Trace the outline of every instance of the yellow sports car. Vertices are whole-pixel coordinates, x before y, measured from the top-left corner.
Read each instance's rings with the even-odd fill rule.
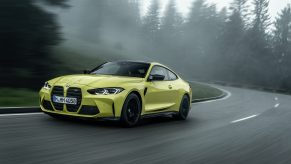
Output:
[[[68,116],[85,118],[108,119],[120,120],[122,124],[129,127],[137,124],[141,118],[160,115],[172,115],[175,119],[185,120],[189,112],[191,104],[192,94],[191,88],[189,84],[183,80],[169,68],[159,63],[136,62],[130,61],[119,61],[115,62],[108,62],[101,65],[90,71],[86,71],[82,74],[63,76],[47,81],[40,91],[40,106],[42,111],[52,116]]]

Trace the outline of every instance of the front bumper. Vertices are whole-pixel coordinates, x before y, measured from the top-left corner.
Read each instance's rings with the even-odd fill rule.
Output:
[[[69,105],[61,104],[57,104],[52,102],[52,89],[48,90],[43,88],[40,91],[40,106],[42,111],[46,113],[50,113],[55,114],[71,116],[75,117],[92,118],[119,118],[120,116],[124,100],[125,100],[126,94],[124,91],[116,95],[92,95],[87,92],[88,89],[92,89],[85,86],[81,86],[83,87],[78,87],[81,89],[81,93],[80,104],[72,111],[70,106]],[[61,86],[65,89],[64,90],[63,96],[67,96],[67,91],[66,87]]]

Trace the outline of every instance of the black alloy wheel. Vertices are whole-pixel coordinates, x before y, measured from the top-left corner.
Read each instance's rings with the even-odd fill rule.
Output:
[[[190,101],[188,96],[186,95],[184,95],[181,101],[180,108],[178,114],[174,115],[174,119],[175,118],[179,120],[186,120],[190,110]]]
[[[130,127],[134,126],[139,122],[141,113],[141,102],[136,94],[130,94],[126,99],[123,106],[120,120],[123,126],[124,125],[126,127]]]

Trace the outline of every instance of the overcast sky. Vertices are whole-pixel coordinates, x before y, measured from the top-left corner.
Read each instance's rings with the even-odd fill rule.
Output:
[[[269,8],[269,12],[272,17],[274,18],[277,14],[283,8],[289,3],[291,3],[291,0],[270,0]],[[187,14],[189,11],[191,7],[193,0],[174,0],[176,1],[179,12],[180,12],[185,16],[187,16]],[[210,3],[214,3],[217,4],[218,8],[219,9],[225,6],[229,6],[229,4],[234,0],[206,0]],[[142,1],[141,2],[141,14],[142,16],[146,14],[147,9],[150,5],[151,4],[151,0],[144,0]],[[167,4],[170,0],[158,0],[160,1],[161,9],[161,14],[164,11]],[[248,0],[251,2],[252,2],[252,0]]]

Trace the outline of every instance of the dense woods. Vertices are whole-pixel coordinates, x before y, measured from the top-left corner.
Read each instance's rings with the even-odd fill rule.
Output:
[[[291,60],[291,54],[290,50],[291,46],[291,15],[290,5],[287,5],[276,17],[274,22],[271,18],[268,11],[269,0],[233,0],[229,8],[225,8],[218,10],[214,4],[208,4],[203,0],[197,0],[193,2],[192,9],[187,19],[182,19],[180,14],[175,9],[175,2],[171,1],[165,14],[161,21],[153,21],[160,19],[156,16],[157,8],[154,2],[150,8],[142,26],[153,27],[158,27],[144,32],[152,36],[151,41],[152,45],[151,48],[155,48],[154,44],[159,46],[151,51],[163,54],[162,57],[167,56],[167,62],[178,67],[183,67],[191,70],[185,71],[188,75],[192,73],[194,78],[207,81],[222,81],[230,83],[250,85],[287,90],[291,90],[291,84],[289,81],[291,78]]]
[[[78,15],[79,22],[70,26],[76,26],[78,39],[97,45],[125,53],[142,56],[147,59],[156,60],[169,65],[175,69],[188,79],[208,81],[222,81],[230,83],[244,84],[291,91],[291,37],[291,8],[288,4],[273,20],[269,14],[269,0],[234,0],[228,8],[218,9],[215,4],[209,4],[204,0],[194,0],[188,17],[183,17],[178,11],[174,0],[169,2],[165,12],[161,15],[160,4],[157,0],[152,0],[145,16],[141,17],[139,9],[139,1],[133,0],[122,0],[118,1],[110,0],[87,0],[83,2],[82,12]],[[77,0],[67,1],[41,0],[24,0],[18,1],[4,0],[0,2],[1,12],[0,33],[1,51],[0,70],[1,76],[1,86],[37,87],[54,71],[54,59],[50,58],[53,52],[49,50],[52,46],[56,46],[68,38],[60,32],[62,27],[57,20],[58,15],[45,9],[40,6],[66,8],[62,10],[70,10],[76,6],[70,4]],[[14,81],[26,81],[22,85]]]
[[[58,44],[62,38],[59,32],[59,27],[56,20],[56,15],[44,10],[36,4],[36,1],[32,0],[0,0],[0,50],[1,54],[0,63],[0,73],[1,77],[0,84],[1,87],[23,87],[34,88],[39,87],[40,81],[44,81],[53,70],[50,47]],[[64,8],[68,7],[65,2],[65,0],[40,0],[39,3],[45,3],[46,5]]]

